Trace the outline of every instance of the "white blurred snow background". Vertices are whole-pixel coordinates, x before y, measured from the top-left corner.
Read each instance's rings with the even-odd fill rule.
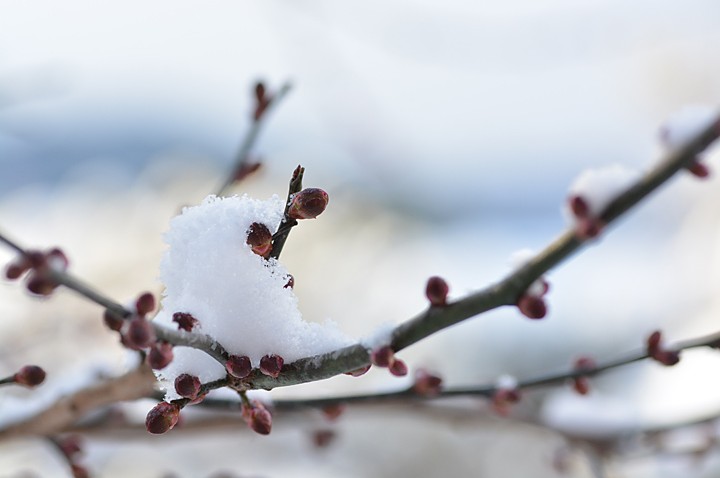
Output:
[[[116,299],[126,300],[143,290],[160,290],[156,279],[163,246],[160,236],[181,204],[195,204],[219,184],[248,125],[251,82],[263,77],[272,88],[289,78],[296,88],[272,115],[257,147],[266,168],[238,190],[263,198],[284,193],[290,172],[298,163],[306,167],[306,186],[324,187],[331,196],[327,212],[293,231],[282,260],[294,276],[303,315],[312,320],[336,319],[348,334],[360,337],[384,322],[406,320],[424,307],[423,286],[430,274],[447,278],[454,298],[488,284],[509,270],[508,257],[520,248],[540,249],[565,227],[561,209],[571,180],[585,168],[617,163],[642,169],[658,157],[658,130],[664,118],[687,104],[720,104],[720,4],[713,0],[620,2],[547,0],[479,1],[311,1],[121,2],[0,0],[0,228],[33,248],[61,245],[72,259],[73,271]],[[401,353],[412,367],[427,366],[441,373],[450,385],[492,382],[504,372],[521,378],[564,369],[580,354],[608,359],[638,347],[649,332],[661,327],[670,341],[718,330],[718,176],[703,183],[681,176],[624,219],[598,243],[550,274],[549,318],[530,322],[511,309],[495,311],[440,333]],[[279,419],[269,439],[226,430],[203,437],[203,446],[189,459],[194,435],[91,439],[86,462],[98,476],[211,476],[221,465],[243,476],[472,476],[562,476],[550,465],[564,439],[551,431],[483,418],[469,427],[462,418],[435,420],[430,413],[394,410],[351,411],[335,447],[313,453],[300,420],[286,426]],[[125,353],[102,327],[98,308],[64,291],[44,302],[26,296],[17,283],[0,283],[0,364],[5,374],[30,361],[46,367],[50,377],[43,389],[28,393],[4,388],[0,394],[0,421],[13,421],[52,395],[126,368]],[[720,413],[720,386],[711,379],[720,362],[718,354],[695,350],[672,369],[649,364],[627,367],[593,381],[594,394],[584,399],[562,389],[540,397],[532,406],[539,419],[571,435],[599,437],[628,434],[640,427],[665,425]],[[642,457],[612,462],[611,476],[715,476],[720,468],[717,455],[697,463],[684,457]],[[12,477],[35,466],[37,476],[64,476],[52,453],[26,441],[0,444],[0,470]],[[278,395],[306,396],[403,386],[403,381],[378,373],[357,380],[345,378],[278,391]],[[589,476],[584,456],[576,453],[569,476]],[[159,452],[141,456],[136,444],[152,444]],[[525,461],[512,459],[518,450],[532,450]],[[710,167],[720,171],[719,158],[710,158]]]

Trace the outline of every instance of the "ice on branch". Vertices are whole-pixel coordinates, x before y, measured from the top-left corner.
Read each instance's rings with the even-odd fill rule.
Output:
[[[720,108],[705,105],[688,105],[667,119],[661,128],[660,135],[663,145],[669,149],[676,149],[682,147],[692,139],[696,137],[715,122],[720,114]]]
[[[280,356],[287,364],[304,357],[325,353],[355,343],[332,323],[321,324],[306,322],[302,317],[292,288],[286,286],[291,275],[278,261],[255,253],[247,241],[249,229],[263,223],[270,231],[276,231],[283,217],[284,201],[275,196],[265,201],[244,197],[221,198],[210,196],[199,206],[185,208],[181,214],[172,220],[165,239],[169,247],[162,261],[160,276],[165,288],[161,311],[155,320],[168,327],[178,330],[178,313],[187,314],[197,321],[188,333],[206,334],[213,338],[232,355],[249,357],[253,368],[259,367],[264,356]],[[226,377],[225,367],[200,350],[175,346],[173,362],[157,373],[164,383],[167,401],[178,398],[173,385],[176,378],[183,373],[198,377],[204,383]]]

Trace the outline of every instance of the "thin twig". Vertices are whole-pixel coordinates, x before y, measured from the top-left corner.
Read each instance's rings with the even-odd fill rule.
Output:
[[[246,168],[250,167],[250,152],[256,141],[269,112],[278,105],[291,89],[291,83],[285,83],[278,89],[272,97],[267,107],[262,114],[258,118],[253,120],[243,139],[238,151],[232,168],[225,178],[223,183],[217,190],[215,194],[218,196],[224,196],[235,183],[240,173]]]
[[[291,229],[299,223],[289,215],[290,205],[294,195],[302,190],[302,184],[304,173],[304,168],[298,164],[292,175],[289,183],[288,194],[282,220],[277,232],[273,236],[273,243],[270,257],[278,259],[286,241]]]

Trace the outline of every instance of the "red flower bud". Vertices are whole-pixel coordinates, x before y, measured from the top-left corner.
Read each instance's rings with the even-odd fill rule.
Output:
[[[696,160],[688,165],[686,169],[693,175],[700,179],[704,179],[710,176],[710,171],[706,164],[700,162]]]
[[[254,401],[250,407],[244,406],[242,414],[248,425],[254,431],[262,435],[267,435],[270,433],[272,425],[272,417],[270,413],[261,402]]]
[[[23,255],[22,255],[13,262],[9,263],[6,268],[5,274],[7,279],[11,280],[15,280],[22,276],[26,272],[30,269],[31,265],[28,259]]]
[[[402,360],[395,358],[390,364],[388,368],[391,374],[399,377],[407,375],[408,371],[407,365]]]
[[[156,370],[161,370],[171,363],[174,357],[173,347],[170,343],[164,342],[155,342],[151,347],[147,358],[149,366]]]
[[[70,435],[57,440],[57,445],[65,456],[71,459],[82,452],[82,441],[80,435]]]
[[[568,201],[569,206],[572,213],[576,218],[587,218],[590,214],[590,209],[588,204],[586,200],[580,196],[574,195],[569,198]]]
[[[677,364],[680,360],[680,355],[679,351],[663,350],[653,355],[652,358],[653,358],[660,363],[667,366],[672,366]]]
[[[177,404],[165,402],[160,402],[147,415],[145,424],[147,431],[153,434],[162,434],[173,428],[178,423],[180,408]]]
[[[123,335],[126,341],[126,345],[137,350],[149,347],[156,341],[156,334],[150,322],[143,317],[138,316],[130,320],[127,325],[127,329]]]
[[[437,276],[433,276],[428,279],[426,287],[426,295],[432,306],[442,306],[446,305],[449,288],[445,280]]]
[[[31,388],[40,385],[46,379],[46,372],[41,367],[33,365],[29,365],[21,368],[13,377],[15,383]]]
[[[523,294],[518,301],[517,306],[522,314],[531,319],[540,319],[546,316],[547,311],[547,307],[542,297],[539,297],[527,294]]]
[[[178,330],[184,330],[188,332],[192,331],[199,321],[190,314],[182,312],[175,312],[173,316],[172,320],[178,324]]]
[[[288,212],[289,217],[296,219],[310,219],[315,218],[323,212],[327,206],[329,199],[328,195],[324,190],[317,188],[307,188],[295,194],[294,194],[291,200]]]
[[[51,293],[59,286],[45,275],[47,274],[41,274],[33,273],[28,279],[26,283],[26,288],[32,293],[38,295],[47,296],[51,294]]]
[[[394,352],[390,346],[383,346],[373,350],[370,355],[371,362],[375,365],[382,367],[389,367],[394,359]]]
[[[275,354],[263,356],[260,361],[260,371],[264,374],[276,378],[278,377],[281,371],[282,367],[284,363],[284,359],[280,356]]]
[[[138,315],[143,316],[151,312],[155,309],[155,296],[147,291],[139,296],[137,300],[135,305]]]
[[[660,343],[662,338],[662,334],[659,330],[654,332],[647,338],[647,353],[651,356],[657,353],[660,349]]]
[[[363,375],[368,372],[371,367],[371,365],[367,365],[367,366],[347,372],[344,373],[345,375],[349,375],[354,377],[358,377]]]
[[[251,224],[247,232],[247,236],[246,243],[251,246],[252,251],[256,254],[266,258],[268,257],[272,249],[272,234],[266,225],[256,222]]]
[[[197,398],[200,393],[201,387],[202,386],[199,377],[184,373],[179,375],[174,382],[175,389],[178,395],[191,400]]]
[[[581,395],[588,395],[590,387],[588,378],[584,376],[580,376],[573,379],[573,388]]]
[[[246,356],[231,355],[225,363],[225,367],[228,373],[234,377],[241,379],[247,377],[251,373],[252,369],[250,358]]]
[[[328,420],[333,421],[340,417],[347,407],[343,404],[336,404],[332,405],[329,405],[322,408],[321,410],[324,415]]]
[[[120,331],[125,321],[120,317],[113,312],[106,308],[103,314],[103,319],[106,326],[112,330],[116,331]]]
[[[336,432],[333,430],[316,430],[312,436],[314,445],[319,448],[324,448],[330,445],[334,441],[337,436]]]
[[[256,101],[259,103],[265,100],[266,98],[266,88],[263,82],[262,81],[258,81],[255,85],[254,89],[254,93]]]
[[[431,374],[425,370],[420,369],[415,372],[415,381],[413,385],[413,389],[417,395],[425,397],[433,397],[440,394],[442,386],[442,379],[435,375]]]
[[[575,231],[578,238],[583,239],[591,239],[599,236],[602,231],[604,227],[604,223],[598,219],[594,218],[582,218],[577,220]]]
[[[72,462],[71,466],[71,470],[73,478],[90,478],[90,474],[86,468],[82,466]]]

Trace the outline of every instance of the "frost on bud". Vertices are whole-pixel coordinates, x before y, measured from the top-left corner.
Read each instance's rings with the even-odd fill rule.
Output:
[[[531,319],[539,319],[544,318],[547,313],[547,307],[543,298],[538,296],[532,295],[526,293],[521,296],[517,304],[518,308],[522,314]]]
[[[150,322],[143,317],[138,316],[132,319],[128,322],[126,331],[123,335],[125,345],[131,348],[138,350],[150,347],[156,340],[155,332]]]
[[[327,206],[329,199],[328,195],[324,190],[317,188],[306,188],[292,196],[288,210],[288,215],[293,219],[310,219],[315,218],[323,212]]]
[[[198,397],[200,393],[202,385],[198,377],[189,374],[183,373],[176,378],[174,384],[176,392],[181,396],[192,400]]]
[[[180,408],[176,403],[160,402],[147,415],[145,424],[147,431],[153,434],[162,434],[173,428],[178,423]]]
[[[148,292],[145,292],[138,297],[136,301],[135,307],[137,311],[138,315],[143,316],[151,312],[155,309],[155,298],[153,294]]]
[[[363,375],[368,372],[371,367],[371,365],[367,365],[367,366],[347,372],[345,372],[345,375],[349,375],[354,377],[358,377]]]
[[[188,332],[192,331],[194,327],[198,324],[198,320],[189,313],[179,312],[175,312],[173,315],[172,320],[178,324],[178,330],[184,330]]]
[[[110,329],[114,331],[120,331],[124,323],[124,320],[116,314],[108,309],[105,309],[103,316],[103,320],[106,326]]]
[[[149,366],[156,370],[161,370],[171,363],[174,357],[173,346],[167,342],[156,342],[151,347],[147,358]]]
[[[328,420],[333,421],[337,420],[344,412],[347,407],[343,404],[335,404],[333,405],[329,405],[322,408],[321,410],[323,414]]]
[[[33,365],[29,365],[21,368],[13,377],[15,383],[31,388],[38,386],[46,379],[46,372],[41,367]]]
[[[282,367],[284,363],[284,359],[281,356],[274,354],[263,356],[260,361],[260,370],[263,374],[276,378],[278,377],[281,371]]]
[[[247,236],[246,243],[251,246],[252,251],[256,254],[266,258],[270,255],[272,248],[272,234],[265,224],[254,222],[250,226],[247,232]]]
[[[431,305],[437,307],[446,305],[449,288],[447,282],[439,276],[433,276],[428,279],[426,287],[426,295]]]
[[[370,356],[372,364],[382,367],[389,367],[391,363],[394,359],[394,352],[390,346],[382,346],[372,351]]]
[[[249,427],[258,434],[267,435],[271,432],[272,424],[272,417],[270,413],[260,401],[253,401],[250,406],[243,405],[242,415]]]
[[[418,369],[415,374],[415,380],[413,385],[413,389],[416,394],[425,397],[433,397],[440,394],[442,386],[442,379],[438,376],[434,375],[423,369]]]
[[[252,368],[250,358],[247,356],[230,355],[225,364],[225,367],[228,373],[233,377],[241,379],[246,377],[251,374]]]

